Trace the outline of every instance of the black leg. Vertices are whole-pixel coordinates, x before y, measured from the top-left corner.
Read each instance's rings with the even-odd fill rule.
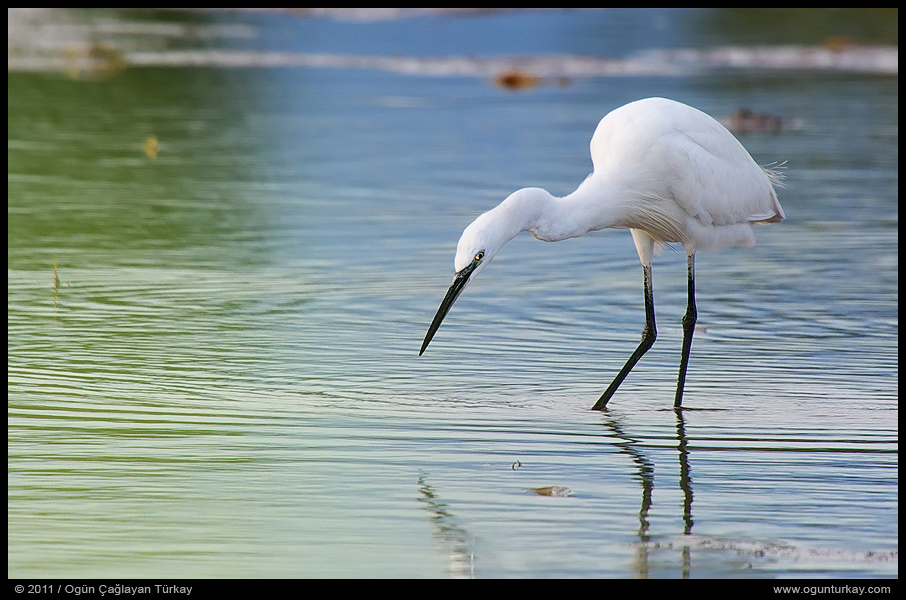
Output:
[[[602,410],[625,378],[637,362],[655,342],[657,334],[656,330],[653,297],[651,270],[651,264],[643,266],[646,319],[641,342],[613,381],[592,408],[594,410]]]
[[[688,297],[687,310],[682,320],[683,328],[683,338],[682,351],[674,406],[677,408],[681,407],[683,393],[692,340],[697,319],[697,313],[695,301],[694,260],[694,255],[688,255]]]

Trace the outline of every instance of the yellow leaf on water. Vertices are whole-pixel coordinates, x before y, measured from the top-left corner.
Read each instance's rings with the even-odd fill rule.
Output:
[[[566,497],[570,495],[572,491],[568,488],[563,486],[544,486],[546,487],[533,488],[526,491],[542,496]]]
[[[145,154],[151,158],[156,158],[159,150],[159,143],[157,137],[151,134],[144,142],[143,147]]]

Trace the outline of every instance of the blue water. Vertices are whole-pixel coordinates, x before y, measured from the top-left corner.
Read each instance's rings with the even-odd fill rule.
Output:
[[[895,74],[710,70],[689,75],[548,78],[527,89],[502,89],[489,76],[396,71],[382,68],[184,65],[74,72],[15,70],[8,75],[8,577],[897,577],[898,565],[898,84]],[[512,241],[461,297],[422,358],[418,347],[451,279],[456,242],[466,224],[517,188],[536,184],[560,195],[572,191],[591,169],[587,143],[600,117],[625,102],[652,95],[675,97],[720,118],[743,106],[800,120],[795,130],[739,137],[760,164],[784,163],[784,223],[756,229],[757,247],[697,256],[698,324],[681,415],[671,410],[685,303],[685,255],[668,249],[653,264],[659,337],[603,413],[588,410],[637,344],[644,318],[640,264],[628,231],[606,231],[551,245],[524,235]],[[176,15],[174,21],[251,35],[169,42],[205,48],[376,56],[637,55],[649,49],[728,45],[749,35],[714,27],[748,17],[712,11],[622,10],[427,16],[368,21],[275,14]],[[136,15],[78,13],[65,19],[130,21]],[[142,151],[151,134],[160,141],[156,158]],[[552,486],[568,490],[552,497],[531,491]],[[139,35],[138,49],[155,45]]]

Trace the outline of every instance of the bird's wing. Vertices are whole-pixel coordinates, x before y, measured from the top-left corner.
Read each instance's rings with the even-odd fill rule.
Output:
[[[670,139],[662,139],[654,151],[666,153],[662,160],[670,168],[669,193],[682,209],[705,225],[721,226],[753,222],[775,222],[783,219],[783,213],[767,173],[759,167],[735,137],[716,121],[711,120],[665,134]]]

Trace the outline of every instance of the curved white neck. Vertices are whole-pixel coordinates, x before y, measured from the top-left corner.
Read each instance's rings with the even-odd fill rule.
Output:
[[[543,241],[557,241],[581,236],[591,231],[618,226],[618,203],[604,197],[608,193],[599,185],[590,185],[591,176],[572,193],[561,198],[555,197],[545,190],[538,188],[525,188],[514,193],[493,211],[499,211],[508,224],[508,233],[512,233],[510,239],[522,231],[528,231],[537,238]]]

